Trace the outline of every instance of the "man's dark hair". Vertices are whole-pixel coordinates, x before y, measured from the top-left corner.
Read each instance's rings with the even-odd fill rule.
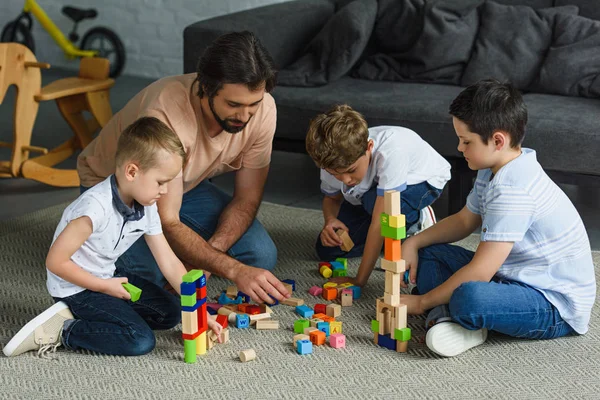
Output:
[[[467,87],[454,99],[449,109],[449,113],[467,125],[470,131],[481,136],[483,143],[487,144],[493,133],[497,131],[502,131],[507,133],[511,136],[510,145],[513,149],[520,146],[524,138],[527,119],[527,110],[520,92],[509,83],[502,83],[494,79],[485,79]]]
[[[200,58],[197,66],[198,96],[202,98],[205,94],[210,98],[214,97],[224,84],[246,84],[250,90],[254,91],[265,85],[265,91],[269,92],[274,88],[276,81],[276,70],[272,59],[270,55],[253,33],[246,31],[225,34],[219,37],[208,46]]]

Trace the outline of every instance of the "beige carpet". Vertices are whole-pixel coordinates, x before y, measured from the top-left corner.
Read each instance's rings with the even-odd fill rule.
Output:
[[[275,316],[282,325],[278,331],[232,330],[230,344],[217,346],[193,365],[183,363],[183,347],[179,329],[157,333],[157,348],[150,355],[128,358],[59,351],[57,361],[41,360],[31,353],[10,359],[0,356],[0,398],[13,399],[172,399],[235,398],[253,399],[298,398],[420,399],[424,398],[449,399],[498,398],[507,399],[600,398],[600,308],[596,305],[588,335],[545,341],[520,340],[494,335],[483,345],[455,358],[443,359],[431,353],[423,343],[423,318],[408,318],[414,335],[407,354],[400,354],[374,346],[369,322],[374,316],[375,298],[383,293],[384,273],[375,271],[363,296],[353,307],[344,308],[342,319],[348,347],[339,351],[326,346],[317,347],[311,356],[297,356],[291,345],[293,322],[297,317],[290,306],[275,306]],[[45,209],[0,225],[0,346],[4,345],[25,323],[53,303],[45,288],[44,259],[59,217],[65,205]],[[296,279],[298,295],[311,306],[320,301],[307,293],[310,286],[324,282],[317,273],[313,250],[314,239],[322,224],[320,212],[264,203],[259,216],[279,248],[278,277]],[[243,364],[237,360],[238,351],[253,347],[259,356],[256,361]],[[212,277],[209,281],[209,296],[227,287],[226,281]],[[475,236],[461,243],[470,249],[477,244]],[[349,267],[353,272],[357,267],[357,260],[352,260]],[[600,263],[600,253],[594,253],[595,264]]]

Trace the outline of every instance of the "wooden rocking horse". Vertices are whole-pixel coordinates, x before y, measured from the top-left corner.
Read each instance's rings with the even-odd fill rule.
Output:
[[[50,64],[37,62],[36,57],[27,47],[17,43],[0,43],[0,105],[10,85],[15,85],[17,89],[14,117],[13,143],[0,142],[0,147],[11,147],[11,158],[7,161],[0,161],[0,177],[23,177],[54,186],[65,187],[79,187],[79,179],[76,170],[51,168],[89,144],[96,130],[104,126],[112,116],[112,112],[109,101],[109,90],[114,84],[114,80],[109,78],[109,60],[101,58],[85,58],[81,59],[78,77],[61,79],[41,88],[41,68],[49,68]],[[55,100],[61,113],[75,133],[72,138],[52,150],[30,144],[32,132],[40,101]],[[83,115],[84,110],[89,112],[93,117],[86,120]],[[29,153],[40,153],[43,155],[33,158],[29,158]]]

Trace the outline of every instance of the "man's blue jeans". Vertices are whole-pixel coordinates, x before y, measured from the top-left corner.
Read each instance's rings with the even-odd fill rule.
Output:
[[[149,353],[155,346],[155,338],[153,330],[164,330],[173,328],[180,322],[181,314],[180,299],[169,292],[136,275],[123,271],[117,270],[115,276],[127,277],[129,282],[142,290],[142,295],[136,303],[116,298],[103,293],[86,290],[65,298],[54,298],[55,301],[64,301],[76,319],[65,322],[63,330],[63,342],[66,348],[74,350],[85,349],[104,354],[134,356]]]
[[[193,189],[183,195],[182,203],[180,211],[180,220],[198,234],[205,240],[210,239],[216,230],[221,213],[233,198],[206,180]],[[228,255],[247,265],[270,270],[274,270],[277,260],[277,250],[272,240],[260,222],[255,219],[248,229],[236,243],[227,251]],[[143,277],[148,280],[162,287],[166,284],[166,280],[160,270],[143,236],[138,240],[115,262],[117,267]],[[202,264],[194,267],[202,269]]]
[[[473,281],[461,284],[452,294],[448,307],[451,319],[467,329],[474,330],[485,328],[514,337],[536,339],[552,339],[570,334],[575,331],[562,319],[557,309],[538,290],[519,282],[495,278],[490,282]],[[437,244],[419,250],[419,258],[417,274],[417,288],[421,294],[425,294],[445,282],[453,274],[472,260],[474,253],[461,247],[447,244]]]
[[[376,186],[373,186],[370,190],[365,193],[361,199],[362,205],[353,205],[345,200],[343,201],[338,214],[338,219],[344,223],[349,229],[349,234],[355,245],[350,252],[344,252],[338,247],[329,247],[323,246],[319,235],[316,242],[316,251],[320,260],[330,261],[340,257],[359,257],[363,254],[367,236],[371,221],[377,195]],[[407,229],[419,221],[421,210],[430,205],[440,196],[441,190],[436,188],[425,182],[414,185],[408,185],[405,190],[401,192],[401,212],[406,216],[406,225]]]

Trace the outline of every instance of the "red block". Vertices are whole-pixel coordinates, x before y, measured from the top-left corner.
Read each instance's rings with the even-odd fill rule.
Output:
[[[314,313],[317,314],[326,314],[326,304],[315,304],[314,309]]]
[[[182,334],[183,339],[186,340],[192,340],[197,338],[202,332],[198,331],[196,333],[192,334]]]
[[[208,326],[207,315],[207,310],[206,303],[204,303],[198,310],[198,332],[202,333],[207,331]]]
[[[251,305],[246,307],[246,313],[250,315],[260,314],[261,313],[261,309],[259,305]]]
[[[204,287],[196,289],[196,294],[197,300],[202,300],[200,299],[206,298],[206,286],[204,286]]]
[[[228,317],[225,315],[218,315],[216,319],[217,323],[219,323],[223,328],[227,328],[228,326]]]

